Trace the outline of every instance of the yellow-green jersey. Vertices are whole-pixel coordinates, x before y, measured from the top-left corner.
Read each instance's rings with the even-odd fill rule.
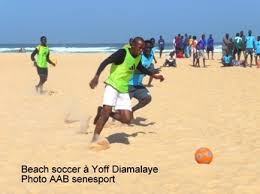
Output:
[[[124,61],[120,64],[112,64],[110,71],[110,75],[106,81],[104,82],[109,85],[110,85],[114,88],[121,93],[128,93],[129,82],[135,70],[140,62],[141,58],[141,55],[135,58],[132,56],[128,48],[124,48],[125,52],[126,50],[126,55]]]
[[[37,66],[41,68],[47,68],[48,66],[47,57],[49,53],[49,48],[47,46],[39,45],[35,48],[38,50],[37,57]]]

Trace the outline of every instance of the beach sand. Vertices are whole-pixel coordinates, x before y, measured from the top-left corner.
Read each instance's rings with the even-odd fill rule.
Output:
[[[0,86],[1,90],[0,101],[1,134],[0,139],[1,148],[0,153],[0,194],[56,194],[83,193],[100,194],[104,193],[145,194],[171,193],[192,194],[256,194],[260,192],[260,70],[255,67],[251,68],[234,67],[222,68],[219,59],[221,55],[215,56],[216,60],[207,60],[207,68],[192,68],[190,59],[181,59],[177,61],[178,68],[162,68],[162,73],[165,77],[165,82],[153,81],[154,87],[149,88],[153,99],[150,105],[136,112],[135,120],[131,126],[109,120],[102,133],[102,138],[107,138],[110,143],[106,150],[96,151],[90,149],[90,141],[92,137],[94,128],[92,124],[97,108],[102,102],[104,87],[103,82],[109,73],[109,67],[102,73],[98,87],[94,90],[90,89],[88,84],[100,63],[108,54],[52,54],[58,61],[57,67],[49,66],[49,77],[45,87],[45,94],[41,95],[35,93],[34,87],[38,81],[38,77],[30,59],[30,54],[0,54]],[[87,164],[91,170],[91,165],[152,166],[159,168],[159,172],[150,175],[142,174],[115,174],[111,173],[95,174],[91,172],[87,174],[79,173],[68,175],[73,176],[115,176],[116,183],[104,183],[100,185],[93,183],[21,183],[21,165],[36,166],[76,166],[83,167]],[[198,165],[194,159],[194,152],[201,147],[209,147],[214,155],[213,162],[208,165]],[[156,66],[161,66],[165,58],[159,59],[157,54],[158,62]],[[29,174],[33,176],[51,176],[46,174]]]

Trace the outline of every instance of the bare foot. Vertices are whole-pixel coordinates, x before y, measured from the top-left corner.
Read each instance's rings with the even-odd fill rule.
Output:
[[[99,151],[109,149],[110,147],[109,141],[105,138],[103,139],[102,139],[98,141],[94,142],[90,144],[89,149],[95,151]]]

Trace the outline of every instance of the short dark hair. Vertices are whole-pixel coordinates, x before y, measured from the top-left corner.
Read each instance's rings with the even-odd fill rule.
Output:
[[[42,41],[43,39],[47,39],[47,37],[45,36],[41,36],[40,40]]]
[[[141,37],[135,37],[133,40],[133,42],[141,41],[144,42],[144,39]]]
[[[150,40],[145,40],[145,42],[144,40],[145,44],[152,44],[152,41]]]

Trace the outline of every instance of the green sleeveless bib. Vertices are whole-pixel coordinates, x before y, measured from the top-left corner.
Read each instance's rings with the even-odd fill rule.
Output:
[[[118,65],[112,64],[110,71],[110,74],[108,78],[105,82],[106,84],[110,85],[118,91],[118,92],[123,93],[128,93],[128,88],[130,79],[139,63],[141,59],[141,55],[135,58],[131,55],[129,50],[128,48],[124,48],[126,52],[126,55],[124,60],[123,63]]]
[[[40,45],[39,45],[36,47],[38,51],[37,59],[37,63],[38,67],[42,68],[46,68],[48,67],[47,60],[47,56],[49,52],[49,48],[46,46],[47,47]]]

